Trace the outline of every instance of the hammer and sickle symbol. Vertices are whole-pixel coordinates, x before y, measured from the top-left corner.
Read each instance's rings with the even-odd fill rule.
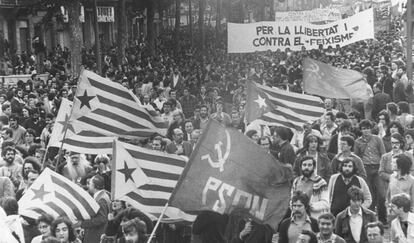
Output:
[[[316,78],[320,79],[321,77],[321,75],[319,73],[319,65],[317,63],[311,62],[309,66],[309,67],[305,70],[310,72],[310,75],[314,75]]]
[[[223,156],[222,145],[223,145],[222,141],[220,141],[217,143],[216,143],[214,147],[217,152],[217,155],[218,161],[213,161],[211,158],[210,154],[208,154],[201,156],[201,158],[202,160],[207,159],[210,165],[214,168],[219,168],[219,171],[222,172],[224,171],[224,165],[230,154],[231,144],[230,135],[228,131],[226,129],[225,131],[227,139],[227,143],[226,148],[224,155]]]

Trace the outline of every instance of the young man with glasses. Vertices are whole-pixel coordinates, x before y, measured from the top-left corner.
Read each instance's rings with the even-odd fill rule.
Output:
[[[398,133],[393,133],[391,137],[392,150],[382,156],[380,160],[379,175],[381,179],[381,183],[380,198],[386,198],[386,197],[390,198],[392,195],[386,195],[390,193],[389,188],[391,177],[397,173],[398,167],[396,162],[400,155],[404,155],[409,158],[410,162],[414,159],[411,153],[404,151],[404,140],[403,136]],[[382,214],[379,211],[379,220],[384,224],[388,223],[386,220],[387,218],[386,214]],[[410,164],[409,173],[412,166]],[[385,208],[385,201],[380,203],[384,203]]]

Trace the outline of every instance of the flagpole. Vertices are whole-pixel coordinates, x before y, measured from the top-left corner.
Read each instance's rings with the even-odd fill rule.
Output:
[[[68,119],[64,126],[64,132],[63,136],[59,149],[58,154],[58,158],[55,164],[55,170],[57,173],[59,163],[60,161],[61,154],[63,149],[63,144],[64,144],[67,132],[69,123],[69,119]],[[84,70],[82,67],[77,81],[77,86],[76,84],[77,89],[74,97],[75,99],[76,93],[78,93],[78,88],[80,81],[81,74],[82,74]],[[74,107],[74,105],[72,105],[69,116],[69,118],[72,116],[73,111]]]
[[[413,61],[412,59],[412,55],[413,49],[412,51],[413,31],[413,8],[412,1],[408,0],[406,9],[407,13],[407,62],[407,68],[406,68],[408,80],[412,83],[413,73],[413,69],[412,65]]]
[[[50,145],[49,147],[49,142],[46,147],[46,149],[45,153],[43,157],[43,160],[41,162],[43,163],[40,165],[44,166],[45,161],[46,163],[46,159],[49,155],[48,156]]]
[[[147,241],[147,243],[150,243],[155,234],[156,231],[165,213],[167,208],[168,208],[169,205],[168,202],[167,202],[163,209],[163,210],[157,221],[157,222],[152,231],[152,232]]]

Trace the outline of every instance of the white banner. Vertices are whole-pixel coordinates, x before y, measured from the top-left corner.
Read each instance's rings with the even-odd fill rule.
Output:
[[[374,27],[373,10],[370,9],[354,15],[351,17],[323,25],[316,25],[304,22],[287,22],[283,23],[269,22],[261,22],[242,24],[228,23],[228,53],[250,53],[258,51],[276,51],[277,49],[284,50],[287,48],[294,51],[301,50],[304,46],[307,50],[316,49],[321,45],[325,48],[329,46],[336,47],[336,45],[345,46],[362,40],[374,38]]]
[[[295,11],[279,12],[275,12],[275,21],[278,22],[301,21],[311,23],[327,21],[336,21],[341,19],[341,13],[339,9],[313,9],[315,10],[301,11]]]
[[[0,76],[1,85],[2,83],[4,87],[12,86],[16,86],[18,81],[21,80],[25,83],[30,79],[31,79],[31,75],[29,74],[25,75],[18,75]],[[46,82],[49,75],[50,74],[46,73],[44,74],[39,74],[38,73],[37,78],[39,78],[45,82]]]

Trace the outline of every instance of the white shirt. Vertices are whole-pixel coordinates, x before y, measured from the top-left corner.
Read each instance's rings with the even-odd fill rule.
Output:
[[[360,242],[361,231],[363,226],[362,209],[360,208],[358,213],[356,214],[352,214],[349,208],[348,210],[348,214],[350,218],[349,222],[352,235],[355,241],[358,243]]]
[[[93,196],[93,197],[96,201],[98,195],[104,190],[100,190],[96,192],[95,192]]]
[[[410,243],[414,242],[414,214],[410,212],[408,214],[407,222],[408,220],[407,236],[404,234],[401,227],[401,223],[399,218],[394,219],[391,223],[391,238],[392,242],[406,243]]]

